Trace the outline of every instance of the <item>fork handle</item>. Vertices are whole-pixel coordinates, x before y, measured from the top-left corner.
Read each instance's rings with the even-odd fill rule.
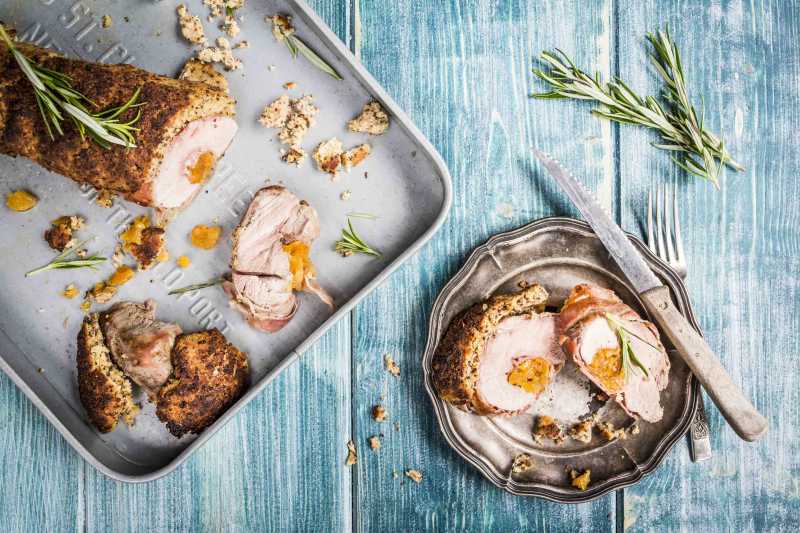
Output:
[[[728,423],[741,438],[747,441],[755,441],[764,435],[768,428],[768,422],[755,408],[745,396],[741,389],[735,385],[715,354],[706,342],[680,313],[671,300],[669,288],[662,286],[648,290],[640,295],[650,314],[654,317],[676,349],[703,386]]]

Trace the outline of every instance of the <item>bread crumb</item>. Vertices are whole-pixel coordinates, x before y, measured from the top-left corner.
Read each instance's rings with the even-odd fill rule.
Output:
[[[86,299],[80,304],[80,308],[83,312],[87,312],[90,310],[91,306],[91,301],[87,299]]]
[[[118,289],[116,287],[109,285],[104,282],[97,282],[85,295],[85,300],[90,301],[94,301],[100,304],[108,303],[116,294]]]
[[[315,115],[320,111],[314,104],[312,95],[305,95],[298,99],[292,99],[287,95],[283,95],[264,108],[258,122],[268,128],[281,128],[278,137],[282,143],[292,146],[300,145],[307,132],[315,123]]]
[[[313,158],[316,162],[319,169],[332,175],[336,175],[341,164],[341,159],[343,152],[341,141],[334,137],[327,141],[320,143],[315,150],[313,154]]]
[[[531,458],[528,454],[523,453],[516,456],[513,461],[512,468],[512,473],[522,473],[528,470],[533,467],[533,462]]]
[[[592,436],[592,431],[595,421],[594,417],[589,417],[572,426],[569,431],[569,436],[575,440],[585,443],[591,442]]]
[[[202,23],[199,17],[190,13],[184,4],[180,4],[177,8],[177,12],[179,20],[179,24],[183,37],[188,41],[195,44],[202,45],[207,42]]]
[[[348,122],[347,127],[349,131],[356,132],[367,133],[373,135],[380,135],[386,132],[389,126],[389,117],[378,101],[373,101],[368,103],[364,106],[360,115]]]
[[[372,409],[372,416],[375,421],[380,422],[385,421],[387,416],[387,412],[385,408],[381,405],[375,405]]]
[[[372,436],[368,439],[368,440],[370,447],[372,450],[376,451],[380,450],[382,444],[380,440],[380,437],[376,435]]]
[[[346,201],[350,199],[351,195],[351,191],[349,190],[345,190],[340,194],[340,198],[342,201]]]
[[[225,17],[221,30],[222,29],[229,37],[234,38],[239,34],[241,30],[238,23],[234,17],[229,15]]]
[[[621,440],[625,440],[627,436],[624,428],[615,429],[613,423],[607,422],[599,422],[596,426],[602,436],[609,442],[617,439]]]
[[[371,152],[371,147],[367,144],[362,144],[344,153],[342,157],[342,163],[347,171],[360,164]]]
[[[85,220],[81,217],[76,215],[74,216],[63,216],[56,219],[51,222],[51,226],[44,234],[44,238],[51,248],[61,252],[68,248],[72,247],[76,244],[73,236],[73,232],[83,227]]]
[[[347,444],[348,454],[345,462],[346,466],[351,466],[357,463],[357,452],[353,441],[351,439]]]
[[[286,38],[295,33],[295,29],[291,23],[291,16],[276,14],[271,16],[266,17],[265,21],[268,23],[272,22],[272,32],[274,37],[280,42],[284,41]]]
[[[295,146],[291,146],[288,150],[284,152],[281,158],[284,162],[288,164],[292,164],[298,166],[303,162],[307,154],[306,154],[305,150],[300,147],[296,145]]]
[[[537,423],[532,435],[534,439],[541,444],[543,439],[549,439],[558,444],[564,440],[560,426],[556,422],[552,417],[544,415],[537,417]]]
[[[423,479],[423,477],[422,473],[417,470],[411,469],[412,470],[407,470],[405,471],[405,475],[411,479],[416,483],[419,484]]]
[[[591,481],[590,478],[590,469],[587,469],[581,474],[574,470],[571,470],[570,474],[571,480],[571,485],[576,488],[584,492],[588,487]]]
[[[296,82],[287,82],[283,85],[284,89],[289,90],[295,89],[297,86]]]
[[[221,63],[227,71],[237,70],[242,66],[242,62],[233,55],[230,43],[227,38],[219,36],[216,40],[216,47],[208,46],[202,49],[197,55],[197,59],[205,63]]]
[[[388,353],[384,355],[384,364],[387,371],[394,376],[397,377],[400,375],[400,369],[399,365],[397,365],[393,359],[392,355]]]
[[[250,47],[250,44],[248,40],[242,40],[234,45],[233,48],[236,49],[246,49]]]
[[[113,24],[113,20],[111,16],[109,15],[103,15],[101,20],[101,24],[103,28],[110,28]]]

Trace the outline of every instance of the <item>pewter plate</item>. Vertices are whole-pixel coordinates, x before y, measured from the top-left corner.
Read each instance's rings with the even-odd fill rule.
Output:
[[[251,47],[235,51],[245,67],[226,74],[237,102],[238,135],[204,192],[167,229],[167,245],[172,258],[187,253],[193,262],[187,270],[176,269],[174,259],[140,275],[123,287],[115,300],[155,298],[160,319],[176,322],[187,332],[216,327],[248,354],[253,372],[252,385],[243,398],[200,436],[172,437],[154,415],[152,404],[146,402],[134,428],[120,427],[108,435],[100,435],[87,422],[77,394],[75,367],[75,338],[81,322],[80,299],[67,300],[59,294],[72,281],[83,291],[112,272],[111,264],[94,273],[86,270],[52,271],[26,280],[24,272],[48,262],[54,255],[41,236],[53,218],[67,214],[82,214],[88,222],[80,237],[96,236],[90,248],[108,258],[125,223],[146,210],[119,200],[108,210],[95,205],[93,191],[42,169],[30,161],[0,156],[0,195],[22,187],[33,191],[42,201],[29,213],[0,212],[0,366],[86,460],[109,477],[125,481],[145,481],[158,478],[178,466],[328,329],[434,234],[445,218],[451,202],[451,179],[439,155],[373,78],[303,1],[249,0],[243,8],[240,39],[248,40]],[[320,283],[333,295],[339,307],[333,312],[309,294],[301,294],[300,310],[287,327],[272,335],[250,329],[217,287],[178,297],[167,295],[168,290],[216,277],[228,269],[231,234],[254,192],[269,183],[282,183],[318,210],[323,231],[311,252]],[[0,20],[15,26],[22,39],[59,50],[69,56],[110,63],[124,62],[174,77],[194,50],[180,37],[175,12],[177,1],[65,0],[5,0],[0,3]],[[298,168],[281,163],[276,130],[265,129],[256,122],[263,107],[284,92],[283,84],[292,80],[299,86],[290,94],[312,93],[321,110],[303,145],[309,153],[317,143],[337,135],[347,147],[369,141],[374,151],[363,164],[334,183],[308,161]],[[293,60],[285,46],[275,41],[264,17],[278,12],[293,15],[298,35],[345,78],[335,81],[301,57]],[[380,260],[358,255],[344,259],[332,250],[349,211],[371,212],[381,216],[376,220],[354,220],[360,234],[384,253]],[[371,99],[378,99],[391,115],[392,125],[384,136],[374,137],[346,132],[345,124]],[[196,223],[221,224],[224,238],[212,252],[192,249],[186,236]],[[184,1],[202,19],[211,40],[221,33],[208,21],[201,0]],[[101,16],[110,14],[114,25],[103,30]],[[341,201],[340,193],[351,190],[350,200]]]
[[[661,394],[664,416],[660,422],[653,424],[638,422],[639,433],[622,440],[607,442],[596,433],[588,444],[569,439],[559,445],[546,441],[541,445],[532,438],[531,432],[536,415],[548,414],[563,422],[575,422],[588,412],[598,412],[603,420],[613,421],[616,427],[628,427],[634,422],[612,402],[601,403],[591,399],[591,387],[569,361],[551,386],[526,413],[512,418],[476,416],[453,407],[438,398],[432,384],[431,364],[433,353],[451,320],[460,312],[495,293],[519,291],[519,282],[540,283],[551,294],[547,306],[558,307],[576,284],[588,282],[612,289],[643,316],[647,316],[643,305],[588,224],[568,218],[553,217],[539,220],[518,229],[494,236],[472,253],[465,264],[444,288],[434,303],[429,325],[429,334],[423,361],[424,378],[442,433],[450,445],[494,484],[516,495],[535,496],[563,503],[585,502],[613,490],[636,483],[657,467],[671,448],[688,429],[697,406],[698,386],[688,368],[669,345],[671,366],[669,384]],[[683,282],[667,265],[651,254],[641,241],[628,235],[653,270],[669,289],[678,308],[697,329]],[[569,469],[590,469],[592,482],[587,491],[580,491],[570,486]],[[513,458],[522,453],[530,454],[534,466],[525,473],[511,474]]]

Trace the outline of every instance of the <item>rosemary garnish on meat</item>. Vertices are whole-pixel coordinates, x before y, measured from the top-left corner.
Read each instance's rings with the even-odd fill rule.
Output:
[[[273,34],[277,40],[285,43],[293,58],[296,58],[298,53],[302,54],[313,66],[326,73],[335,79],[339,80],[343,79],[336,70],[327,63],[301,40],[300,38],[295,35],[295,29],[291,24],[291,17],[282,15],[275,15],[266,18],[272,22],[273,28]]]
[[[356,232],[349,217],[347,223],[348,229],[342,229],[342,238],[335,243],[335,250],[345,257],[356,253],[360,253],[380,257],[381,253],[372,248],[361,239]]]
[[[673,162],[688,172],[710,181],[719,189],[718,177],[724,165],[739,172],[744,168],[732,158],[725,148],[723,140],[705,128],[702,110],[700,117],[689,100],[680,54],[667,29],[647,36],[654,49],[650,56],[653,65],[665,84],[663,96],[664,106],[654,97],[637,95],[623,80],[616,76],[606,83],[601,82],[599,73],[593,77],[578,68],[565,53],[557,49],[555,53],[544,51],[539,58],[551,67],[549,73],[539,69],[532,69],[535,75],[550,85],[551,91],[531,94],[532,97],[557,99],[566,98],[595,101],[603,106],[592,110],[592,114],[623,124],[638,125],[657,130],[663,141],[652,145],[657,148],[682,154],[680,158],[672,155]]]
[[[91,107],[97,108],[96,104],[78,91],[72,88],[70,76],[43,67],[31,61],[17,49],[4,27],[0,24],[0,37],[11,53],[21,70],[32,85],[39,110],[50,138],[55,139],[54,131],[60,136],[64,134],[61,123],[69,117],[83,140],[87,137],[105,149],[114,144],[130,148],[136,148],[134,132],[139,131],[135,126],[141,117],[141,109],[138,109],[136,115],[128,122],[121,122],[119,117],[128,110],[139,108],[146,104],[138,102],[141,88],[137,89],[128,101],[122,105],[98,112],[90,111]]]
[[[94,254],[88,257],[79,257],[78,251],[90,238],[64,250],[46,265],[30,271],[25,274],[26,278],[48,270],[61,269],[89,268],[96,271],[95,265],[106,261],[107,259]]]
[[[199,290],[217,285],[222,283],[226,280],[223,278],[217,278],[201,283],[195,284],[180,288],[169,291],[168,295],[182,294]]]
[[[649,379],[649,373],[645,365],[638,359],[633,350],[630,341],[629,335],[635,337],[656,349],[658,348],[634,333],[630,332],[618,318],[609,313],[605,313],[604,315],[610,326],[615,332],[619,341],[621,350],[622,362],[621,368],[626,381],[636,366],[647,379]]]

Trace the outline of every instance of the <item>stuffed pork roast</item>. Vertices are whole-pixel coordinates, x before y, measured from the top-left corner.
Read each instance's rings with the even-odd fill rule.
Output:
[[[559,335],[557,315],[541,312],[549,295],[540,285],[532,285],[517,293],[494,296],[471,307],[453,320],[433,356],[433,385],[442,399],[460,408],[482,415],[513,415],[525,411],[536,398],[541,394],[564,365],[565,357],[558,343]]]
[[[206,83],[162,77],[126,64],[108,65],[64,58],[55,52],[20,42],[16,47],[26,56],[46,68],[68,75],[74,88],[82,93],[102,110],[125,104],[137,90],[141,90],[139,101],[145,104],[136,110],[128,110],[120,118],[124,123],[141,110],[141,117],[136,125],[140,130],[135,133],[136,149],[115,145],[107,150],[88,139],[83,139],[71,123],[65,121],[64,134],[51,139],[40,114],[32,87],[5,46],[0,46],[0,153],[30,158],[49,170],[61,174],[81,183],[87,183],[99,190],[118,194],[141,205],[160,208],[183,208],[195,197],[238,131],[233,119],[235,102],[226,92]]]
[[[186,334],[176,325],[155,319],[155,301],[149,300],[144,303],[120,302],[104,312],[87,314],[79,334],[77,356],[79,396],[92,424],[103,433],[113,431],[121,417],[129,427],[140,410],[134,402],[134,384],[142,388],[156,405],[156,414],[174,436],[179,437],[188,432],[197,433],[215,421],[244,391],[249,378],[248,358],[234,346],[216,329]]]
[[[253,328],[268,332],[277,331],[287,324],[297,311],[299,304],[295,291],[310,291],[328,305],[333,306],[333,300],[317,282],[315,270],[309,256],[311,246],[320,233],[320,224],[316,210],[283,187],[271,185],[257,192],[241,222],[234,232],[231,265],[231,279],[223,285],[231,300],[231,305],[241,312]]]
[[[670,363],[655,326],[641,317],[610,290],[587,284],[575,286],[560,311],[560,327],[564,333],[560,341],[565,353],[573,359],[583,373],[597,386],[617,402],[629,415],[639,417],[649,422],[657,422],[663,417],[663,410],[660,404],[660,393],[667,385]],[[623,354],[621,336],[631,345],[628,354]]]

